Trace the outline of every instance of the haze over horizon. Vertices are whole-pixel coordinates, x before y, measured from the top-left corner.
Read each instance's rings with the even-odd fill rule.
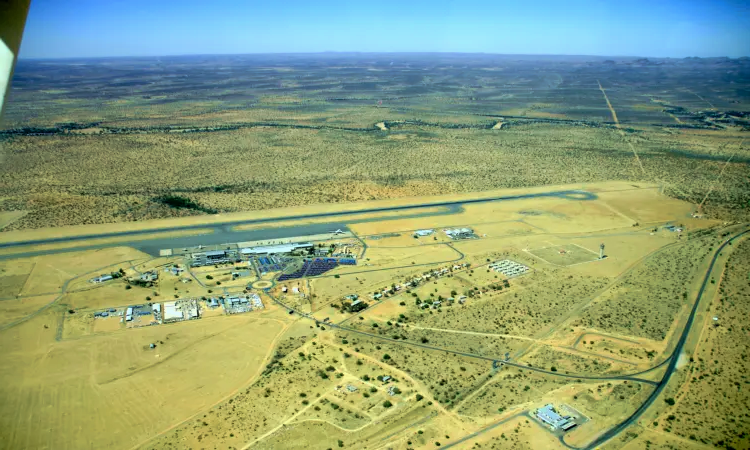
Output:
[[[315,4],[294,0],[278,4],[238,4],[225,0],[215,0],[206,9],[206,3],[195,0],[151,2],[140,0],[103,2],[88,0],[74,2],[35,0],[31,5],[20,53],[20,58],[54,58],[279,53],[357,52],[368,53],[434,52],[533,55],[627,56],[652,57],[738,57],[750,55],[750,6],[738,0],[703,1],[699,0],[653,2],[638,0],[622,5],[602,1],[576,0],[564,3],[547,0],[532,3],[440,0],[430,2],[419,0],[407,4],[388,0],[373,7],[339,0],[325,0]]]

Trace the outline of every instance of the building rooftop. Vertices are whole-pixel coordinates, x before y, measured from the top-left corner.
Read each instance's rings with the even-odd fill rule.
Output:
[[[267,246],[251,247],[244,248],[240,251],[243,255],[254,254],[283,253],[289,253],[297,249],[302,248],[308,248],[312,247],[312,243],[293,243],[291,244],[287,244]]]
[[[536,413],[537,417],[546,423],[556,428],[557,428],[563,425],[567,422],[567,419],[559,415],[554,409],[552,404],[548,404],[543,407],[538,409]]]

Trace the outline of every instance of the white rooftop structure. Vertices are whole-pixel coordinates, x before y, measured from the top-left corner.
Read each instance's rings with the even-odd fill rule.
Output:
[[[177,309],[176,302],[172,302],[166,302],[162,305],[164,305],[164,320],[177,319],[183,319],[183,313]]]
[[[432,229],[424,229],[422,230],[418,230],[414,233],[417,235],[420,236],[428,236],[434,233],[434,230]]]
[[[101,275],[97,277],[91,279],[90,282],[95,283],[100,283],[114,279],[112,275]]]
[[[561,428],[565,430],[569,429],[575,426],[575,422],[568,416],[561,416],[554,408],[552,404],[548,404],[543,407],[538,409],[536,412],[537,417],[544,422],[554,428]]]
[[[504,260],[491,263],[489,267],[500,273],[501,273],[507,276],[513,276],[525,273],[531,270],[526,266],[511,260]]]
[[[249,247],[241,249],[240,253],[244,255],[252,255],[271,254],[288,253],[301,248],[308,248],[312,247],[312,243],[292,243],[288,244],[274,245],[269,246]]]

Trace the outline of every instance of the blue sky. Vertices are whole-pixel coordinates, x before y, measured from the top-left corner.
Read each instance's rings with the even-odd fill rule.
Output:
[[[750,56],[750,2],[743,0],[624,0],[589,1],[573,0],[417,0],[383,1],[293,0],[234,1],[220,0],[32,0],[20,54],[21,58],[49,58],[111,56],[153,56],[170,55],[340,51],[381,52],[478,52],[508,54],[546,54],[671,57]]]

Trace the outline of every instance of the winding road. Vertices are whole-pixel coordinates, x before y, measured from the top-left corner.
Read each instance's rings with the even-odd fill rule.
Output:
[[[670,356],[664,361],[669,361],[665,373],[660,381],[656,385],[655,389],[644,403],[632,414],[622,422],[601,435],[583,449],[588,450],[592,450],[602,445],[616,436],[637,421],[647,409],[651,406],[668,384],[674,372],[689,335],[701,302],[704,293],[709,282],[715,265],[723,249],[735,240],[750,232],[748,229],[736,234],[727,240],[716,250],[709,266],[706,272],[690,314],[677,344]]]

